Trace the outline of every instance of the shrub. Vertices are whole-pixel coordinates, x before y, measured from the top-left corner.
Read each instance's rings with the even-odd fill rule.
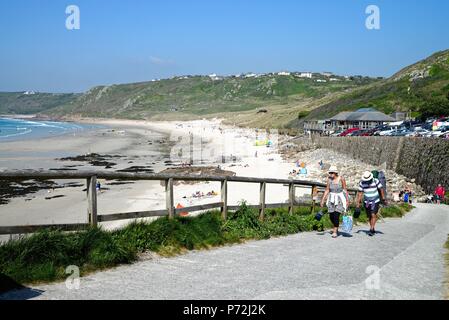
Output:
[[[84,266],[86,270],[103,268],[133,261],[136,257],[135,251],[128,247],[113,241],[111,234],[95,227],[84,231],[73,233],[67,233],[57,230],[42,230],[30,236],[8,242],[0,246],[0,273],[7,275],[19,282],[50,281],[65,277],[65,268],[70,265]]]
[[[298,114],[298,119],[302,119],[310,115],[311,112],[309,111],[300,111]]]

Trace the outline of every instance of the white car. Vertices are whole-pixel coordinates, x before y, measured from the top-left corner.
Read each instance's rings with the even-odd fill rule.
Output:
[[[406,135],[409,137],[425,137],[430,135],[432,133],[428,130],[424,129],[417,129],[419,130],[415,130],[415,131],[408,134]]]
[[[379,134],[379,136],[389,136],[393,133],[397,131],[398,130],[393,129],[389,129],[389,130],[380,131]]]

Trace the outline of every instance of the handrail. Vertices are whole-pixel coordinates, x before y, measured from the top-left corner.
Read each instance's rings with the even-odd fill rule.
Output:
[[[104,179],[113,180],[117,179],[126,180],[163,180],[172,179],[180,181],[218,181],[218,182],[226,180],[234,182],[260,183],[264,182],[272,184],[288,184],[292,182],[297,185],[326,187],[326,185],[322,183],[308,181],[285,179],[264,178],[229,176],[199,175],[158,174],[148,173],[132,173],[120,172],[102,171],[84,170],[73,172],[75,171],[66,171],[60,170],[56,171],[46,170],[0,170],[0,180],[7,180],[30,179],[42,180],[57,179],[86,179],[95,176],[99,179]]]
[[[40,180],[50,180],[85,179],[87,183],[87,194],[88,204],[86,224],[61,225],[5,226],[0,226],[0,234],[31,233],[43,228],[54,227],[63,230],[77,229],[90,225],[95,226],[100,222],[130,219],[167,216],[171,218],[182,212],[193,212],[216,208],[220,208],[223,219],[227,218],[227,209],[235,209],[235,206],[228,206],[227,199],[228,182],[245,183],[260,183],[260,205],[250,206],[259,209],[260,219],[264,220],[265,209],[272,208],[288,207],[291,214],[295,205],[295,187],[311,187],[312,213],[315,207],[315,199],[319,193],[319,188],[326,188],[325,184],[317,182],[289,179],[260,178],[250,177],[228,176],[200,175],[157,174],[149,173],[133,173],[89,170],[73,171],[29,170],[0,170],[0,180],[7,181]],[[120,213],[104,215],[98,215],[96,183],[97,179],[138,181],[136,180],[165,181],[166,209],[152,211]],[[175,208],[173,196],[174,181],[206,181],[221,182],[221,202],[194,206],[180,209]],[[265,203],[266,184],[280,184],[288,186],[288,199],[285,203],[269,204]],[[358,191],[354,189],[347,189],[351,194]]]

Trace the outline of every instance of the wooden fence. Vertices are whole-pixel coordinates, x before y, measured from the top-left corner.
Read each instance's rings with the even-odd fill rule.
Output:
[[[259,204],[248,206],[259,210],[260,219],[264,219],[265,209],[288,207],[292,215],[295,206],[302,205],[310,205],[313,212],[315,205],[315,200],[319,194],[323,192],[326,185],[321,183],[306,181],[295,180],[243,177],[231,176],[225,177],[204,175],[198,176],[192,175],[159,174],[137,173],[127,173],[103,171],[53,171],[15,170],[13,171],[0,171],[0,180],[6,181],[45,180],[86,180],[87,188],[87,223],[78,224],[62,224],[15,226],[0,226],[0,235],[11,234],[21,234],[32,233],[43,228],[55,228],[66,231],[72,231],[86,228],[90,225],[97,226],[99,222],[107,222],[120,220],[167,216],[171,218],[183,212],[188,213],[220,208],[223,219],[227,219],[228,210],[237,210],[239,206],[228,206],[228,182],[260,184],[260,197]],[[120,213],[103,215],[98,213],[96,184],[98,179],[133,181],[146,180],[165,181],[166,208],[162,210]],[[221,182],[221,202],[193,206],[179,209],[175,208],[173,192],[175,181]],[[267,184],[280,184],[288,187],[288,202],[266,204],[266,190]],[[311,203],[295,203],[295,187],[306,187],[311,189]],[[350,193],[356,193],[351,188]]]

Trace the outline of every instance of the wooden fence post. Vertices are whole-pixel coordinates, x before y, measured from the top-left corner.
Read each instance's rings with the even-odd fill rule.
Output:
[[[311,195],[312,198],[311,211],[313,215],[315,208],[315,198],[318,194],[318,187],[316,186],[312,186],[312,190]]]
[[[262,220],[263,220],[265,215],[266,199],[266,182],[262,182],[261,184],[260,182],[260,196],[259,207],[260,205],[259,212],[259,219]]]
[[[96,188],[97,180],[96,176],[93,176],[87,179],[87,189],[88,211],[88,223],[95,227],[96,227],[98,222],[97,215],[97,192]]]
[[[289,185],[289,213],[292,214],[293,214],[294,206],[294,199],[295,193],[294,184],[292,181]]]
[[[223,202],[223,206],[221,208],[221,212],[223,220],[226,220],[227,218],[227,179],[226,179],[222,181],[221,182],[221,202]]]
[[[165,183],[166,203],[166,210],[167,208],[169,218],[172,219],[174,216],[175,210],[174,206],[173,191],[173,178],[168,178]]]

